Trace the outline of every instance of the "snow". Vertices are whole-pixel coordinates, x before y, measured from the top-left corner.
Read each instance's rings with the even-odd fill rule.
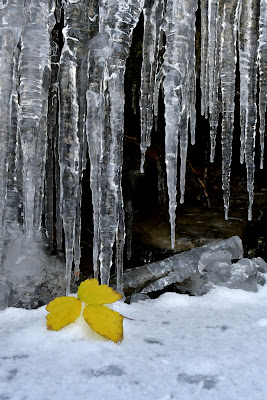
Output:
[[[45,306],[35,310],[9,308],[0,313],[0,398],[5,400],[34,399],[44,400],[54,398],[67,400],[80,399],[146,399],[150,400],[189,399],[245,399],[262,400],[266,398],[267,388],[266,334],[267,326],[267,286],[263,286],[256,294],[235,289],[215,288],[203,297],[191,297],[174,293],[165,293],[157,299],[136,302],[129,305],[121,301],[112,305],[115,309],[133,320],[124,319],[124,340],[118,345],[104,339],[90,330],[82,318],[58,332],[46,330],[46,313]]]

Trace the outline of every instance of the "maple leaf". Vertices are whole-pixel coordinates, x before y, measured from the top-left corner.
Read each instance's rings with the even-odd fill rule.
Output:
[[[89,279],[82,282],[79,287],[77,294],[78,298],[74,297],[59,297],[49,303],[46,308],[49,313],[47,316],[47,329],[56,330],[56,331],[73,322],[77,319],[81,312],[82,306],[82,302],[88,305],[84,308],[83,315],[85,320],[92,330],[105,337],[117,343],[123,339],[123,321],[124,317],[117,312],[105,307],[104,304],[110,304],[122,298],[122,295],[106,285],[99,285],[97,279]]]

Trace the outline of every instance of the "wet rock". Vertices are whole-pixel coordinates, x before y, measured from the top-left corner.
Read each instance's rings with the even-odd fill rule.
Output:
[[[176,292],[199,296],[206,293],[212,288],[216,286],[223,286],[235,289],[240,289],[248,291],[257,292],[259,284],[265,284],[265,278],[264,274],[267,273],[267,263],[261,258],[248,259],[243,257],[243,249],[241,239],[236,236],[232,238],[208,245],[175,255],[164,260],[126,271],[124,275],[124,289],[126,294],[132,294],[132,301],[138,301],[141,295],[149,295],[153,292],[159,292],[173,285]]]
[[[228,251],[231,255],[231,259],[234,260],[239,259],[243,257],[243,249],[241,239],[237,236],[209,245],[199,247],[173,256],[160,261],[125,271],[123,279],[124,289],[126,295],[136,292],[148,293],[154,291],[158,291],[163,289],[168,286],[177,282],[182,282],[192,277],[200,277],[201,275],[198,269],[198,265],[202,254],[205,253],[220,251]]]
[[[200,275],[192,275],[187,281],[175,284],[176,291],[183,293],[188,293],[192,295],[202,295],[207,293],[212,288],[216,286],[222,286],[234,289],[241,289],[246,291],[257,292],[258,290],[258,285],[264,285],[266,281],[264,274],[267,272],[267,265],[262,258],[251,259],[243,258],[233,264],[228,253],[219,251],[212,253],[203,253],[199,263],[199,269]]]

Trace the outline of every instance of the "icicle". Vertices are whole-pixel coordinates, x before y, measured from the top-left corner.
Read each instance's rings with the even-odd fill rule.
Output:
[[[13,87],[13,81],[14,77],[13,72],[14,64],[13,64],[16,48],[19,41],[24,22],[24,15],[23,8],[18,5],[13,5],[13,7],[8,7],[8,3],[1,8],[0,31],[0,88],[1,92],[0,101],[0,118],[1,122],[0,127],[0,152],[1,156],[0,165],[0,179],[1,183],[0,188],[0,280],[3,273],[2,261],[2,257],[4,245],[4,237],[5,233],[4,224],[4,219],[6,206],[7,184],[8,156],[8,144],[11,128],[11,99]]]
[[[95,24],[94,17],[97,12],[97,1],[92,2],[90,6],[82,3],[78,3],[68,0],[64,5],[65,28],[63,29],[64,41],[64,45],[60,60],[59,80],[60,84],[59,139],[58,147],[59,153],[60,175],[60,181],[61,191],[60,195],[61,215],[63,223],[65,242],[66,264],[66,292],[69,293],[73,261],[75,264],[75,275],[78,276],[79,272],[80,255],[81,199],[82,190],[81,186],[82,178],[82,172],[86,165],[86,145],[85,124],[86,102],[86,88],[88,84],[87,69],[88,62],[87,57],[89,41],[95,30]]]
[[[208,0],[201,0],[200,4],[201,8],[201,68],[200,77],[201,99],[201,115],[208,117],[208,91],[207,72],[208,66],[207,62],[208,40]]]
[[[186,11],[186,14],[189,33],[188,36],[188,51],[190,55],[188,62],[187,72],[188,98],[188,104],[184,103],[188,108],[188,115],[190,122],[190,135],[191,145],[195,144],[196,115],[196,65],[195,48],[196,26],[196,13],[198,6],[198,1],[192,1],[191,4],[192,10],[190,9],[189,17]],[[184,168],[185,164],[186,160],[184,160]],[[188,118],[187,121],[188,124]],[[186,159],[186,153],[185,156]]]
[[[117,290],[121,292],[123,291],[123,254],[125,239],[125,223],[123,206],[122,202],[118,207],[118,228],[116,234],[116,270],[117,286]],[[122,196],[122,192],[121,192],[119,197],[121,202],[123,197]]]
[[[53,251],[55,246],[56,250],[63,251],[62,244],[63,233],[62,230],[62,219],[60,213],[60,177],[59,154],[58,148],[59,134],[59,91],[58,76],[60,56],[60,49],[57,44],[52,39],[59,36],[58,26],[56,25],[54,30],[51,35],[50,39],[51,43],[51,77],[48,110],[48,125],[47,154],[46,175],[45,208],[45,225],[47,233],[48,250]],[[63,9],[58,0],[57,0],[54,14],[58,23],[60,23],[62,17]]]
[[[59,58],[59,53],[56,45],[53,41],[51,44],[51,81],[49,94],[48,111],[49,119],[48,117],[47,134],[47,155],[46,166],[45,189],[45,226],[47,234],[47,240],[48,248],[51,253],[54,249],[54,244],[55,234],[57,231],[54,226],[54,221],[55,217],[54,212],[54,203],[58,212],[56,221],[57,224],[60,219],[60,215],[57,198],[59,195],[59,190],[60,186],[59,181],[59,174],[55,173],[59,169],[58,162],[58,153],[57,149],[58,133],[58,89],[57,78]],[[62,251],[62,247],[59,242],[57,248]]]
[[[63,31],[64,37],[64,45],[60,60],[60,66],[59,75],[60,83],[59,144],[60,181],[61,191],[60,195],[61,211],[65,240],[66,266],[66,292],[69,293],[73,260],[75,263],[75,274],[78,275],[79,271],[80,249],[80,226],[81,180],[82,168],[84,168],[84,136],[85,90],[82,85],[86,85],[85,74],[81,72],[83,61],[86,60],[87,47],[87,43],[90,36],[90,29],[88,29],[88,8],[82,4],[78,4],[67,1],[64,8],[65,24],[66,25]]]
[[[221,136],[222,150],[222,182],[224,203],[225,219],[228,219],[230,192],[230,176],[232,156],[232,143],[234,124],[235,96],[235,77],[236,55],[237,25],[237,14],[236,16],[238,0],[236,0],[223,5],[222,16],[222,22],[220,58],[221,81],[222,103],[222,110],[223,114],[222,121],[222,132]]]
[[[102,135],[104,128],[104,123],[103,119],[104,115],[104,94],[103,92],[105,68],[110,49],[109,48],[108,35],[104,34],[98,34],[90,42],[88,58],[89,60],[89,85],[86,96],[87,96],[87,119],[86,123],[87,129],[88,146],[90,162],[90,184],[92,193],[93,215],[94,228],[93,251],[94,277],[99,278],[99,264],[100,244],[99,229],[100,207],[100,187],[101,173],[100,166],[102,142]]]
[[[141,84],[140,111],[141,133],[141,142],[140,146],[141,152],[141,163],[140,170],[142,174],[144,170],[145,154],[147,149],[151,144],[151,131],[153,127],[153,95],[155,84],[155,78],[159,47],[159,31],[162,23],[163,11],[163,0],[155,0],[151,7],[147,7],[145,6],[143,11],[144,15],[144,26],[143,49],[143,58],[141,74]]]
[[[79,157],[80,145],[78,137],[78,115],[79,109],[77,101],[76,74],[77,65],[71,56],[69,49],[66,44],[61,57],[60,80],[60,122],[59,127],[60,131],[59,138],[60,186],[61,184],[61,213],[65,237],[66,265],[66,293],[69,294],[73,257],[73,252],[75,240],[76,206],[79,183]]]
[[[124,82],[124,77],[126,61],[131,43],[132,32],[138,21],[139,16],[144,3],[136,0],[129,3],[112,0],[102,0],[99,6],[99,34],[92,39],[89,50],[89,87],[87,93],[87,124],[88,144],[91,167],[91,187],[93,200],[94,218],[94,273],[96,278],[100,275],[102,284],[109,284],[110,270],[112,263],[113,248],[116,241],[116,253],[118,280],[118,287],[122,285],[122,254],[124,242],[124,229],[123,204],[121,186],[121,178],[123,139]]]
[[[74,256],[73,261],[74,259],[74,270],[75,278],[78,279],[80,272],[80,267],[81,249],[80,245],[81,231],[81,207],[82,187],[81,183],[80,181],[78,188],[77,198],[76,209],[75,231],[74,243],[74,247],[73,252]],[[80,154],[82,153],[81,151]]]
[[[210,141],[211,145],[210,154],[210,161],[214,163],[217,130],[219,115],[221,111],[221,106],[219,102],[219,86],[220,74],[219,61],[220,41],[221,35],[220,12],[219,8],[222,4],[217,0],[209,0],[208,5],[208,44],[206,65],[207,65],[206,77],[207,97],[210,126]]]
[[[259,107],[260,129],[259,127],[260,137],[261,155],[260,164],[260,168],[263,169],[264,159],[265,121],[265,117],[267,110],[267,0],[261,0],[260,3],[259,33],[258,63],[259,67]]]
[[[218,0],[205,0],[201,2],[201,73],[200,77],[201,91],[201,112],[207,119],[209,115],[210,131],[210,142],[211,146],[210,151],[210,161],[214,162],[217,129],[219,117],[221,110],[219,91],[220,81],[220,68],[219,64],[220,60],[221,20],[222,7],[223,3]]]
[[[17,63],[16,57],[14,57],[14,65],[13,86],[13,92],[11,98],[11,116],[10,133],[8,147],[8,173],[7,186],[6,205],[4,226],[6,233],[13,222],[18,223],[18,206],[21,201],[20,194],[18,189],[16,169],[17,167],[17,156],[18,150],[17,141],[18,137],[17,132],[17,121],[18,101],[18,97],[15,86],[16,83],[15,74],[17,71],[16,65]]]
[[[34,233],[37,233],[40,228],[42,205],[44,173],[46,141],[47,102],[50,68],[50,64],[48,55],[50,47],[49,37],[50,31],[50,25],[53,18],[49,13],[47,1],[37,0],[33,3],[28,4],[25,14],[27,15],[28,20],[21,39],[21,50],[19,70],[20,79],[19,94],[19,105],[18,122],[23,160],[23,179],[24,201],[24,226],[27,243],[32,240]]]
[[[243,0],[241,4],[239,28],[239,47],[240,79],[240,111],[241,133],[241,162],[245,158],[247,173],[247,188],[249,195],[249,202],[248,219],[252,220],[252,210],[254,186],[254,170],[255,140],[257,117],[257,108],[256,104],[257,94],[257,51],[258,25],[259,5],[257,0]]]
[[[197,1],[193,0],[189,2],[180,0],[176,1],[169,0],[166,5],[164,29],[166,37],[166,47],[162,69],[165,78],[163,83],[164,93],[166,134],[165,143],[165,154],[169,200],[169,210],[171,229],[171,244],[173,249],[175,242],[175,213],[177,205],[176,199],[178,143],[180,137],[180,157],[181,161],[180,172],[180,202],[183,203],[184,199],[185,172],[188,141],[188,127],[189,117],[191,117],[193,122],[192,127],[194,130],[195,113],[194,109],[195,105],[195,59],[194,54],[195,32],[195,14],[197,7]]]
[[[57,248],[59,251],[63,251],[63,226],[61,214],[61,203],[60,198],[61,192],[60,175],[59,156],[58,145],[57,140],[54,146],[55,162],[55,180],[56,194],[55,202],[56,224],[56,242]]]

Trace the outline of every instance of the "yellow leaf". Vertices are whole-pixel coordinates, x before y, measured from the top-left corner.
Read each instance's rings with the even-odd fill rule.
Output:
[[[96,279],[87,279],[80,284],[77,295],[80,300],[87,304],[93,305],[97,305],[106,304],[112,303],[122,298],[122,295],[106,285],[99,285],[98,280]]]
[[[81,312],[82,304],[77,298],[73,297],[67,297],[59,297],[50,302],[45,309],[50,313],[46,316],[47,320],[47,329],[52,330],[59,330],[65,326],[73,322],[77,319]]]
[[[93,330],[103,336],[117,343],[123,340],[123,316],[117,312],[110,309],[102,305],[90,305],[85,307],[83,311],[83,315],[86,321],[91,328]]]

